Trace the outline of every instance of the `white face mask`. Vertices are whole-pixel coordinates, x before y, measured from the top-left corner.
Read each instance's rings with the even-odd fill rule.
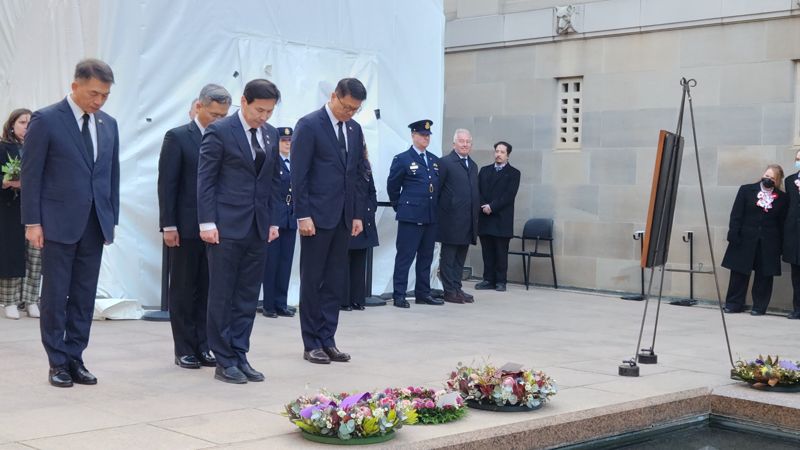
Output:
[[[795,167],[796,169],[800,169],[800,161],[795,161]]]

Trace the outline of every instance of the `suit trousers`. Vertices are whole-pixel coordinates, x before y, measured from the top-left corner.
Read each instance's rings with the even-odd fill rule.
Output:
[[[217,365],[225,368],[238,365],[247,361],[246,354],[249,350],[251,333],[256,312],[266,257],[267,242],[260,238],[254,222],[244,239],[232,239],[220,238],[219,245],[206,244],[209,272],[209,285],[207,327],[208,343],[217,360]]]
[[[415,269],[416,273],[415,292],[415,298],[424,299],[430,295],[430,269],[433,257],[436,235],[436,224],[420,224],[399,221],[396,242],[396,255],[393,276],[393,299],[404,299],[407,291],[408,275],[411,263],[416,259]]]
[[[315,236],[301,236],[300,271],[300,298],[299,311],[302,337],[305,351],[326,347],[336,346],[335,335],[338,326],[339,308],[343,298],[347,298],[348,280],[348,253],[349,231],[342,218],[337,226],[331,229],[316,228]]]
[[[800,313],[800,266],[791,264],[791,277],[793,289],[793,313]]]
[[[173,336],[175,356],[196,355],[209,350],[207,337],[208,269],[208,263],[205,244],[201,239],[187,238],[181,238],[179,247],[169,247],[170,280],[168,294],[171,327]]]
[[[480,238],[484,268],[483,271],[483,280],[493,284],[500,283],[507,283],[508,259],[508,250],[510,238],[485,235],[481,235]]]
[[[297,233],[296,229],[280,228],[278,239],[268,244],[265,269],[263,276],[263,311],[268,312],[274,312],[287,309],[287,303],[288,289],[290,281],[294,250]]]
[[[344,297],[341,306],[359,305],[364,306],[366,295],[366,276],[367,254],[368,249],[349,249],[349,286],[348,295]]]
[[[43,278],[40,308],[40,328],[42,341],[51,367],[59,367],[66,368],[71,360],[83,363],[82,354],[88,345],[103,249],[104,238],[95,209],[92,207],[82,236],[76,243],[68,244],[46,240],[42,252],[42,270]]]
[[[462,285],[461,281],[469,245],[442,244],[440,252],[440,273],[443,286],[445,292],[455,293],[462,290]]]
[[[744,309],[747,289],[750,277],[750,273],[744,274],[739,272],[731,271],[725,306],[734,311],[739,312]],[[774,277],[761,275],[755,271],[754,279],[751,291],[753,302],[753,311],[765,312],[767,308],[771,298]]]

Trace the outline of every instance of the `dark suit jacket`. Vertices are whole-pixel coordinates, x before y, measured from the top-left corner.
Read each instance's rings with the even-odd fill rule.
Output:
[[[452,151],[447,155],[439,159],[440,173],[440,190],[438,218],[438,231],[437,240],[443,244],[462,245],[475,244],[478,230],[478,216],[480,208],[478,186],[478,167],[470,157],[468,170],[456,152]]]
[[[766,212],[760,207],[756,205],[757,195],[760,190],[760,183],[741,185],[732,208],[727,239],[729,243],[721,265],[733,271],[749,274],[753,270],[755,265],[761,265],[760,275],[772,276],[781,274],[780,260],[782,241],[782,234],[786,213],[786,194],[776,188],[773,192],[779,196],[774,199],[771,209]],[[760,252],[756,251],[760,242]]]
[[[278,155],[278,138],[276,129],[267,123],[260,130],[264,138],[266,159],[259,173],[256,172],[249,139],[237,113],[212,123],[207,129],[200,146],[197,187],[198,223],[215,222],[220,238],[243,239],[247,234],[255,219],[260,239],[266,240],[270,225],[276,225],[274,209],[279,200],[280,182]]]
[[[498,172],[495,168],[493,163],[481,168],[478,175],[479,187],[480,205],[489,204],[492,212],[489,216],[479,211],[478,228],[478,235],[512,238],[513,234],[515,197],[518,191],[520,180],[520,171],[508,164]]]
[[[280,200],[276,206],[276,221],[280,228],[284,229],[297,230],[297,225],[296,217],[294,213],[294,202],[291,189],[291,174],[281,156],[279,156],[280,175],[281,183],[280,194],[279,196]]]
[[[32,115],[23,148],[22,169],[22,222],[26,224],[41,224],[45,239],[66,244],[76,243],[83,235],[92,206],[94,206],[105,241],[114,242],[114,227],[119,221],[119,141],[117,124],[114,118],[101,111],[95,113],[97,136],[96,160],[92,163],[87,154],[79,128],[68,102],[64,100],[37,111]]]
[[[177,226],[180,238],[188,238],[199,239],[199,233],[197,207],[197,176],[199,151],[202,135],[195,122],[191,120],[188,124],[169,130],[165,135],[159,160],[158,187],[158,194],[160,211],[159,226],[162,230],[168,226]]]
[[[396,212],[396,220],[406,222],[425,224],[436,223],[439,188],[439,158],[431,153],[426,152],[428,163],[427,169],[423,163],[420,156],[412,146],[406,151],[395,156],[392,161],[387,182],[387,194],[392,205]],[[430,191],[433,185],[433,192]]]
[[[363,225],[363,232],[356,236],[350,238],[349,249],[364,249],[378,246],[379,244],[377,227],[375,221],[375,216],[377,208],[377,193],[372,172],[368,163],[366,163],[362,175],[363,182],[365,182],[367,195],[364,212]]]
[[[798,172],[787,177],[785,181],[785,186],[787,197],[787,212],[784,224],[783,241],[783,260],[794,265],[800,265],[800,193],[795,183],[798,178]]]
[[[295,126],[291,149],[292,179],[292,187],[295,203],[295,214],[297,218],[312,217],[315,227],[323,229],[334,229],[343,217],[349,230],[353,219],[363,219],[366,193],[360,180],[364,157],[364,138],[360,125],[352,119],[345,123],[348,146],[347,161],[342,157],[337,138],[326,111],[324,107],[301,118]]]

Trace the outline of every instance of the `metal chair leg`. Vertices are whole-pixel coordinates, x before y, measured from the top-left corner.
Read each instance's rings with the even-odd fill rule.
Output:
[[[554,260],[553,245],[552,241],[548,241],[550,242],[550,256],[552,269],[553,273],[554,287],[556,289],[558,289],[555,264]]]

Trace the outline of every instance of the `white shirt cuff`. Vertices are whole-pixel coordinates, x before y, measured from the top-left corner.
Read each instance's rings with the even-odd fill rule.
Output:
[[[216,224],[212,222],[210,223],[200,223],[199,226],[200,231],[209,231],[217,229]]]
[[[167,226],[162,228],[162,230],[166,232],[167,231],[177,231],[177,226]]]

